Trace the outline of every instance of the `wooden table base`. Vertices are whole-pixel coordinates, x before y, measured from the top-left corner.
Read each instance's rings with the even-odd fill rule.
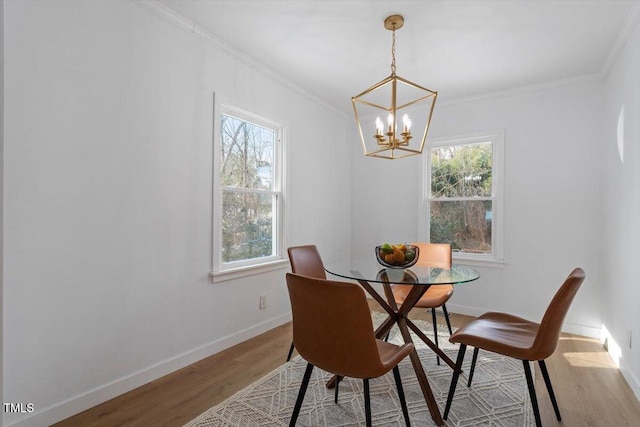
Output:
[[[397,324],[405,343],[413,343],[409,329],[410,328],[433,350],[451,367],[455,369],[455,363],[443,352],[412,322],[407,317],[409,312],[430,286],[414,286],[405,299],[402,305],[398,308],[390,286],[389,284],[383,284],[387,301],[365,280],[357,280],[363,287],[380,305],[390,315],[375,331],[376,338],[383,339],[387,335],[394,324]],[[438,426],[445,425],[443,420],[420,359],[416,349],[409,356],[432,419]]]

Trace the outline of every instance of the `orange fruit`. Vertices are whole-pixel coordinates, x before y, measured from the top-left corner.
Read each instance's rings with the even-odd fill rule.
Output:
[[[395,264],[396,260],[394,254],[386,254],[384,258],[385,262],[389,264]]]
[[[393,254],[393,258],[394,257],[396,262],[400,262],[398,263],[404,262],[404,252],[398,249],[396,249]]]

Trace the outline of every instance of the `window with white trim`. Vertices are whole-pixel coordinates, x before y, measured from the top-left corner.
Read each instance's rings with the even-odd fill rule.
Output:
[[[214,161],[214,273],[248,268],[268,264],[282,259],[284,241],[283,218],[283,156],[282,125],[228,105],[222,105],[214,157],[219,156]]]
[[[503,262],[503,177],[504,137],[503,132],[484,133],[432,140],[425,160],[426,164],[424,178],[424,207],[425,214],[424,234],[427,242],[452,244],[454,259],[483,262]]]

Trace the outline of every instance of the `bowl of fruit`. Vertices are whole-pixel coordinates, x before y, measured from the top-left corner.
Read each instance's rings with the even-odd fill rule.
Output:
[[[402,244],[393,245],[393,244],[386,243],[376,247],[375,250],[376,257],[379,263],[385,267],[390,268],[405,268],[413,266],[417,262],[419,254],[419,249],[417,246]]]

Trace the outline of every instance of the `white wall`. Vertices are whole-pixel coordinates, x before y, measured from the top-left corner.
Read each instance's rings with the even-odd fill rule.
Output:
[[[5,2],[5,94],[4,354],[4,402],[33,402],[36,414],[6,414],[4,425],[47,425],[291,319],[283,270],[215,284],[210,284],[211,252],[212,138],[213,92],[223,100],[287,125],[289,244],[316,243],[328,262],[350,253],[350,183],[349,156],[341,156],[352,127],[351,119],[335,113],[249,60],[165,20],[157,13],[133,2],[95,1]],[[269,308],[258,311],[258,294],[268,294]],[[326,123],[332,123],[331,137],[326,134]]]
[[[134,3],[103,1],[5,2],[4,251],[3,402],[34,402],[37,414],[5,416],[5,425],[47,425],[288,320],[289,308],[283,276],[285,270],[212,285],[209,280],[211,254],[212,96],[286,124],[288,137],[288,244],[317,243],[326,262],[352,254],[369,256],[379,241],[410,241],[417,237],[420,157],[393,162],[362,157],[351,119],[340,116],[256,65]],[[632,328],[639,343],[638,298],[638,238],[628,239],[631,230],[638,232],[638,30],[604,84],[598,81],[436,107],[430,138],[495,129],[506,130],[505,230],[505,265],[503,269],[481,268],[482,280],[457,289],[450,308],[473,313],[489,310],[511,311],[533,319],[539,318],[559,284],[575,265],[584,267],[588,276],[566,320],[569,331],[590,334],[604,323],[618,342],[624,343],[625,328]],[[616,159],[617,141],[613,128],[620,105],[625,105],[625,164]],[[622,350],[621,367],[628,380],[640,377],[638,345],[632,351]],[[259,293],[269,294],[269,308],[257,310]],[[605,268],[605,259],[619,261],[623,268]],[[335,127],[327,139],[326,122]]]
[[[608,337],[609,350],[619,363],[621,371],[640,400],[640,261],[640,182],[640,28],[636,27],[605,81],[604,114],[604,154],[602,161],[606,169],[604,184],[603,213],[603,269],[602,273],[603,299],[603,324],[610,335]],[[627,335],[629,328],[632,332],[632,349],[628,346]]]
[[[588,81],[574,85],[486,98],[446,105],[437,105],[432,121],[429,138],[452,136],[501,129],[505,133],[504,268],[478,267],[482,275],[481,279],[470,284],[457,286],[453,298],[448,306],[451,311],[477,315],[486,311],[507,311],[532,319],[540,319],[550,300],[573,267],[582,266],[588,275],[567,318],[565,329],[578,333],[595,335],[602,322],[600,281],[601,209],[601,150],[602,84],[598,81]],[[375,159],[365,159],[361,157],[354,157],[353,188],[353,237],[352,246],[354,255],[368,255],[369,248],[382,241],[409,241],[418,239],[418,215],[422,158],[415,158],[390,163]],[[378,203],[379,209],[368,209]]]

